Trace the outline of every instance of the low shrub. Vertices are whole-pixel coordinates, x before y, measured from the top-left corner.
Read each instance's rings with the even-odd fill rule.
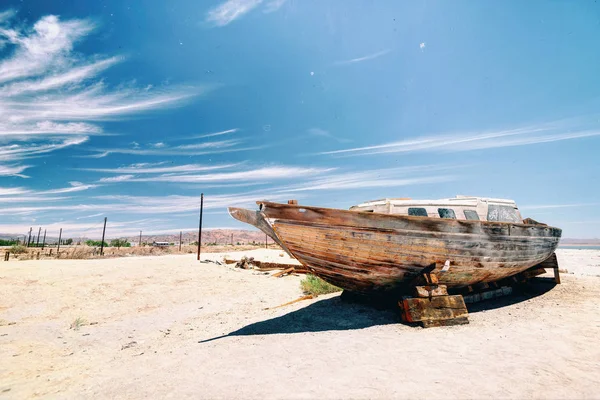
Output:
[[[25,246],[19,245],[13,245],[11,248],[10,252],[13,254],[20,254],[27,253],[27,249]]]
[[[300,283],[301,287],[304,293],[308,295],[318,295],[332,293],[337,292],[343,290],[327,282],[316,276],[308,274]]]

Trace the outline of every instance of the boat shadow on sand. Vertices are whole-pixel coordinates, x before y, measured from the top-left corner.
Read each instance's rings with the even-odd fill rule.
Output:
[[[401,323],[398,307],[389,303],[385,305],[379,303],[375,305],[358,300],[348,301],[341,300],[341,296],[336,296],[317,301],[307,306],[284,315],[245,326],[231,333],[200,341],[200,344],[227,337],[278,334],[289,334],[309,332],[337,331],[361,329],[375,326]],[[467,305],[470,314],[512,305],[540,296],[552,289],[555,285],[554,281],[539,278],[531,280],[530,284],[517,288],[511,295]]]

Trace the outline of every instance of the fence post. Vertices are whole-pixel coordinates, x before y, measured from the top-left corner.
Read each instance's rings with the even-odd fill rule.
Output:
[[[60,228],[58,243],[57,248],[57,256],[59,255],[61,240],[62,232],[62,228]]]
[[[202,225],[203,205],[203,199],[204,197],[202,192],[201,194],[200,214],[199,221],[199,228],[198,243],[197,256],[197,260],[200,261],[201,251],[201,245],[202,229]]]
[[[104,240],[105,236],[105,231],[107,219],[107,217],[105,217],[104,220],[104,224],[102,238],[101,242],[100,255],[103,255]]]

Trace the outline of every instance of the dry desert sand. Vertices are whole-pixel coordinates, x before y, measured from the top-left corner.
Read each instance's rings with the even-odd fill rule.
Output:
[[[470,325],[425,329],[401,324],[393,310],[377,310],[365,305],[344,303],[336,293],[278,308],[272,308],[300,297],[299,276],[276,277],[213,263],[198,263],[193,254],[86,260],[11,261],[0,263],[0,398],[14,399],[37,398],[474,398],[600,398],[600,277],[600,250],[558,250],[560,266],[570,272],[562,274],[562,285],[539,283],[523,293],[470,306]],[[290,262],[276,250],[254,250],[232,255]],[[224,253],[203,255],[203,259],[221,260]],[[78,319],[83,323],[79,330],[69,327]]]

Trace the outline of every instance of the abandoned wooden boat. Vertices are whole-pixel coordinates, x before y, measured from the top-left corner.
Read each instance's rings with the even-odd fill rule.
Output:
[[[517,274],[548,259],[558,246],[562,230],[531,220],[523,220],[515,202],[511,200],[459,196],[450,199],[434,200],[384,199],[363,203],[346,210],[332,209],[299,205],[293,200],[285,204],[258,200],[259,211],[230,207],[229,212],[235,218],[259,228],[314,274],[335,285],[347,290],[361,292],[405,290],[427,269],[436,274],[440,283],[453,289],[484,282],[489,283]]]

